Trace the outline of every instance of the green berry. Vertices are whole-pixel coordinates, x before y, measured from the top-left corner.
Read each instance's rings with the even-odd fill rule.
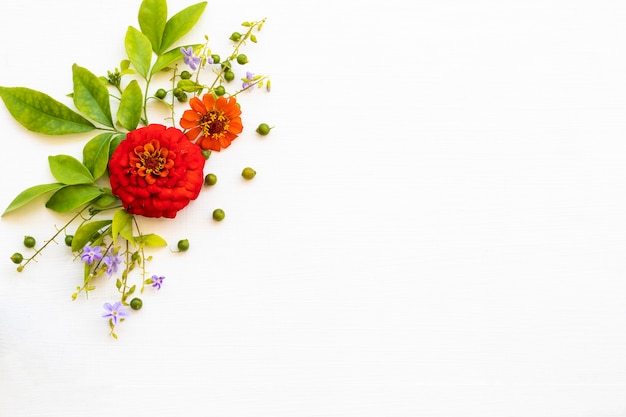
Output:
[[[23,260],[23,256],[21,253],[17,253],[17,252],[13,254],[10,259],[15,264],[20,264]]]
[[[239,54],[236,59],[237,59],[238,64],[243,65],[247,63],[248,63],[248,59],[246,55],[244,54]]]
[[[233,81],[235,77],[235,75],[233,71],[227,70],[223,72],[224,79],[228,82]]]
[[[215,185],[217,181],[217,177],[215,174],[211,173],[205,176],[204,184],[208,186],[210,186]]]
[[[183,252],[188,250],[189,248],[189,243],[188,239],[183,239],[185,240],[180,240],[177,245],[178,249]]]
[[[25,247],[29,248],[33,248],[36,244],[36,241],[34,237],[30,236],[25,236],[24,239],[23,243]]]
[[[220,56],[217,54],[212,54],[211,57],[213,59],[213,63],[216,64],[220,63]]]
[[[241,34],[238,32],[233,32],[229,38],[230,39],[236,42],[237,40],[238,42],[241,38]]]
[[[243,178],[247,180],[251,180],[256,175],[256,171],[253,169],[249,167],[247,167],[243,169],[242,174],[241,174]]]
[[[221,209],[218,208],[213,211],[212,216],[215,221],[221,221],[223,220],[225,216],[225,212]]]
[[[205,159],[205,160],[209,159],[209,158],[211,154],[211,150],[202,150],[201,154],[202,154]]]
[[[164,99],[165,98],[167,94],[166,90],[165,90],[161,88],[156,91],[155,96],[156,97],[160,99]]]
[[[223,96],[225,93],[226,92],[224,86],[221,86],[221,85],[217,87],[214,90],[215,95],[219,97],[219,96]]]
[[[257,127],[256,132],[259,133],[259,134],[264,136],[268,134],[270,134],[269,133],[271,129],[269,125],[265,123],[262,123]]]
[[[184,80],[190,79],[192,75],[189,71],[185,70],[180,73],[181,80],[182,79],[186,79]]]
[[[134,310],[140,310],[142,307],[142,300],[139,298],[133,298],[130,302],[130,307]]]
[[[65,242],[66,246],[71,247],[73,239],[73,235],[66,235],[65,238]]]

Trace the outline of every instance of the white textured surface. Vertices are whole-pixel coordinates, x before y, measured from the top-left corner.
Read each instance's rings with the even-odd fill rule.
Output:
[[[258,45],[247,50],[256,71],[271,73],[273,92],[243,98],[246,132],[226,151],[211,158],[206,170],[216,172],[221,181],[172,221],[145,221],[144,227],[174,242],[187,237],[192,249],[183,255],[157,250],[151,268],[168,277],[161,292],[144,296],[144,309],[119,327],[120,340],[111,339],[100,313],[109,291],[103,286],[88,300],[70,301],[70,293],[81,278],[79,265],[70,261],[62,245],[54,246],[20,276],[8,260],[26,233],[45,240],[64,219],[37,206],[0,220],[0,267],[0,417],[122,416],[345,417],[349,416],[626,417],[626,271],[626,4],[620,1],[545,0],[294,2],[212,1],[195,35],[227,36],[241,21],[269,17]],[[71,65],[75,62],[100,74],[115,67],[123,56],[123,38],[127,25],[135,25],[139,0],[77,1],[25,0],[0,4],[0,86],[30,86],[60,99],[71,90]],[[22,188],[50,180],[45,158],[52,153],[79,153],[85,137],[51,138],[28,133],[1,107],[0,205],[3,209]],[[251,130],[261,120],[278,126],[267,138],[259,139]],[[242,182],[238,173],[249,164],[259,172],[252,182]],[[219,206],[227,211],[224,223],[211,222],[210,211]],[[193,2],[170,0],[171,12]]]

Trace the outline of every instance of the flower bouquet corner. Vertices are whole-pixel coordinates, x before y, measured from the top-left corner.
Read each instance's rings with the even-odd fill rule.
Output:
[[[25,236],[23,243],[25,249],[15,252],[10,258],[20,272],[39,256],[49,244],[63,240],[73,258],[83,264],[83,273],[71,296],[74,300],[95,290],[101,283],[114,282],[118,298],[105,303],[102,316],[108,320],[111,335],[117,339],[116,327],[143,306],[141,295],[147,285],[160,290],[166,277],[149,272],[147,249],[169,245],[159,234],[142,230],[141,218],[173,218],[199,196],[203,189],[217,184],[216,174],[204,172],[211,153],[225,150],[244,131],[243,114],[239,98],[255,90],[270,91],[270,76],[250,72],[248,58],[241,49],[257,41],[257,36],[267,19],[247,21],[227,38],[232,48],[222,56],[212,49],[207,35],[202,43],[179,43],[198,22],[206,7],[206,2],[196,3],[169,17],[166,0],[143,0],[138,11],[138,27],[129,26],[124,39],[125,54],[118,67],[100,76],[77,64],[72,65],[71,107],[42,92],[25,87],[0,87],[0,96],[12,117],[29,131],[54,136],[88,135],[80,155],[57,154],[48,157],[48,167],[54,181],[30,186],[16,196],[1,215],[6,216],[41,198],[45,198],[45,207],[68,218],[41,246],[33,236]],[[258,123],[254,135],[267,136],[272,128],[266,123]],[[185,252],[189,247],[188,239],[181,239],[176,246],[176,251]],[[248,167],[241,172],[244,179],[251,180],[257,172]],[[213,220],[221,221],[225,215],[220,208],[213,212]],[[152,113],[164,113],[169,115],[156,122]]]

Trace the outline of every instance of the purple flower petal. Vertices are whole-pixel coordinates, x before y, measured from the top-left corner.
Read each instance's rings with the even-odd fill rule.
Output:
[[[193,51],[192,47],[188,47],[186,50],[183,46],[180,49],[184,56],[184,61],[191,69],[195,71],[202,60],[200,58],[193,55]]]
[[[117,325],[120,319],[128,317],[128,313],[125,309],[121,302],[118,301],[113,304],[106,302],[104,303],[104,307],[108,312],[102,313],[102,317],[111,319],[114,325]]]
[[[165,278],[164,276],[160,276],[154,275],[151,277],[152,281],[152,287],[157,288],[159,291]]]
[[[107,265],[107,272],[109,276],[112,276],[118,269],[118,265],[122,263],[122,258],[117,254],[108,254],[102,258],[103,262]]]
[[[101,260],[103,256],[101,252],[102,248],[100,246],[92,247],[90,245],[86,245],[83,250],[83,252],[81,256],[81,260],[90,266],[95,261]]]

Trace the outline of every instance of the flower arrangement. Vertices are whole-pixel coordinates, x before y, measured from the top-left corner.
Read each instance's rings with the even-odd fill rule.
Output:
[[[108,322],[111,337],[117,338],[116,327],[143,306],[140,296],[147,286],[159,291],[164,284],[165,276],[149,273],[147,264],[151,259],[145,249],[169,245],[160,235],[141,231],[139,217],[171,219],[198,197],[203,188],[214,185],[218,179],[211,173],[205,175],[204,170],[211,153],[227,149],[243,130],[242,113],[238,99],[242,92],[262,88],[270,92],[270,77],[245,71],[240,83],[234,81],[249,59],[240,51],[250,43],[257,43],[256,35],[267,19],[242,23],[243,30],[231,33],[232,51],[223,59],[210,48],[208,36],[199,44],[177,44],[198,22],[206,7],[206,1],[194,4],[169,17],[166,0],[142,0],[138,14],[139,28],[129,26],[124,41],[127,55],[116,69],[101,77],[76,64],[72,66],[73,90],[70,95],[75,110],[42,92],[23,87],[0,87],[0,96],[11,115],[28,130],[49,135],[68,135],[89,132],[96,133],[84,145],[81,159],[63,154],[48,156],[49,169],[56,182],[31,186],[15,197],[1,216],[5,216],[42,197],[46,197],[45,208],[70,216],[40,248],[33,236],[25,236],[23,244],[33,252],[29,258],[16,251],[10,258],[20,272],[39,256],[50,243],[63,239],[75,260],[83,264],[82,279],[71,296],[74,300],[82,294],[87,297],[101,281],[115,283],[120,298],[105,303],[102,315]],[[150,120],[152,106],[168,109],[167,123],[155,123]],[[261,122],[256,129],[256,134],[266,136],[273,127]],[[178,253],[189,249],[188,239],[182,239],[176,244]],[[257,173],[248,166],[241,173],[249,181]],[[225,215],[220,208],[213,212],[213,220],[221,221]],[[165,85],[154,86],[161,79]]]

